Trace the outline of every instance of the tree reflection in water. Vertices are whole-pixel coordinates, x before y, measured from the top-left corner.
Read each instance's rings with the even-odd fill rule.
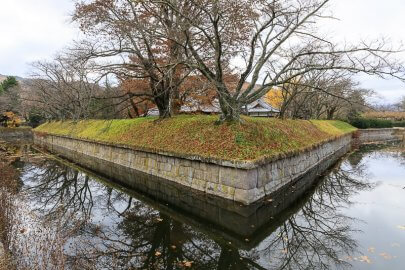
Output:
[[[23,170],[24,190],[33,203],[34,208],[50,221],[63,218],[67,226],[79,218],[82,223],[79,230],[74,231],[66,247],[66,253],[73,268],[79,264],[82,268],[97,269],[182,269],[187,268],[200,269],[329,269],[335,265],[350,267],[343,259],[354,253],[357,246],[351,236],[353,232],[351,225],[353,219],[342,214],[342,209],[351,203],[351,197],[359,191],[373,188],[371,184],[364,180],[365,170],[357,153],[331,171],[309,191],[294,205],[269,222],[269,227],[273,227],[256,247],[246,250],[217,235],[204,233],[199,229],[183,223],[181,219],[172,217],[166,211],[154,209],[141,201],[95,180],[90,175],[52,160],[46,160],[26,164]],[[76,219],[71,218],[72,213]]]

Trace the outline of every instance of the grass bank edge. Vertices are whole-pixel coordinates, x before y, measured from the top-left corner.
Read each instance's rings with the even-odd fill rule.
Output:
[[[307,120],[284,120],[269,118],[259,118],[243,117],[243,123],[233,123],[217,124],[218,116],[208,116],[194,115],[192,116],[177,116],[169,119],[158,121],[153,117],[119,120],[100,120],[66,121],[48,122],[34,129],[37,134],[62,136],[116,145],[126,146],[138,150],[157,153],[166,153],[182,157],[198,157],[204,160],[208,160],[256,162],[262,160],[272,160],[298,153],[339,137],[353,132],[357,129],[342,121]]]

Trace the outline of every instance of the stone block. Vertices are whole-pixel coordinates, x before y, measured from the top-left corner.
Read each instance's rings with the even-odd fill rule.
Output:
[[[197,190],[205,192],[204,191],[206,190],[207,182],[203,180],[193,179],[192,182],[191,188],[192,186],[192,188]]]
[[[206,168],[206,170],[204,170],[204,180],[206,180],[208,182],[215,183],[219,183],[219,174],[220,166],[213,164],[205,164]]]
[[[193,179],[189,177],[185,176],[180,176],[179,179],[178,183],[179,183],[185,186],[190,187],[192,186]]]
[[[168,157],[167,159],[167,163],[173,166],[175,165],[175,158],[171,157]]]
[[[173,171],[172,170],[172,166],[173,167],[171,164],[167,163],[165,163],[164,167],[164,171],[169,172]]]
[[[196,179],[200,180],[204,180],[204,182],[206,182],[204,177],[204,173],[203,171],[199,169],[195,169],[194,171],[194,175],[193,178]]]
[[[238,202],[240,202],[246,205],[248,205],[264,197],[265,195],[265,188],[255,188],[250,190],[236,189],[235,192],[234,200]]]
[[[219,170],[219,183],[223,185],[247,190],[249,189],[256,188],[258,183],[257,181],[258,175],[257,169],[246,170],[226,167],[221,167]]]
[[[277,181],[270,181],[270,182],[266,184],[264,188],[265,190],[265,195],[269,195],[276,191],[276,188],[278,184]]]
[[[191,162],[191,166],[194,170],[198,169],[199,171],[200,167],[200,162],[198,161],[193,161]]]
[[[191,161],[189,160],[183,159],[179,159],[178,157],[179,163],[180,161],[181,166],[186,167],[191,167]]]
[[[231,187],[225,186],[221,184],[207,182],[206,185],[206,189],[205,191],[206,193],[222,197],[228,199],[233,200],[234,198],[235,192],[235,188]]]

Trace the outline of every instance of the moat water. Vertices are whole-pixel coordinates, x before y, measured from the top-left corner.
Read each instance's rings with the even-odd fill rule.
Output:
[[[177,193],[179,204],[115,184],[106,178],[67,162],[36,151],[26,144],[20,151],[21,158],[13,164],[18,173],[19,189],[27,218],[27,228],[18,236],[23,244],[25,237],[30,244],[40,234],[46,231],[46,238],[56,238],[61,242],[67,268],[80,269],[271,269],[371,269],[404,270],[405,261],[405,152],[393,146],[367,146],[347,156],[333,168],[319,178],[302,193],[290,188],[282,198],[293,198],[281,212],[276,212],[278,198],[268,199],[254,210],[228,206],[221,208],[222,203],[215,203],[213,198],[208,198],[210,207],[201,205],[207,203],[198,200],[188,201]],[[200,213],[186,211],[185,204],[190,208],[201,209]],[[217,216],[218,220],[214,222],[211,216]]]

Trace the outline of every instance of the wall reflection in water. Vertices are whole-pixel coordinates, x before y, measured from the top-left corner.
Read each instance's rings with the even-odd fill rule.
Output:
[[[355,231],[352,226],[354,218],[343,215],[342,209],[350,205],[352,196],[359,192],[373,188],[372,184],[365,180],[366,174],[360,153],[355,153],[316,181],[304,181],[305,185],[297,185],[249,207],[223,201],[176,187],[165,187],[155,183],[161,191],[171,188],[164,198],[158,196],[159,192],[146,194],[144,191],[113,184],[107,179],[65,163],[38,155],[29,157],[17,164],[21,170],[22,190],[34,210],[49,225],[63,221],[63,228],[69,228],[68,243],[65,248],[69,263],[73,268],[78,265],[84,268],[108,269],[210,269],[329,269],[337,265],[350,267],[343,259],[355,252],[357,244],[352,237]],[[167,199],[167,194],[176,194],[172,199]],[[316,172],[310,177],[316,179]]]

